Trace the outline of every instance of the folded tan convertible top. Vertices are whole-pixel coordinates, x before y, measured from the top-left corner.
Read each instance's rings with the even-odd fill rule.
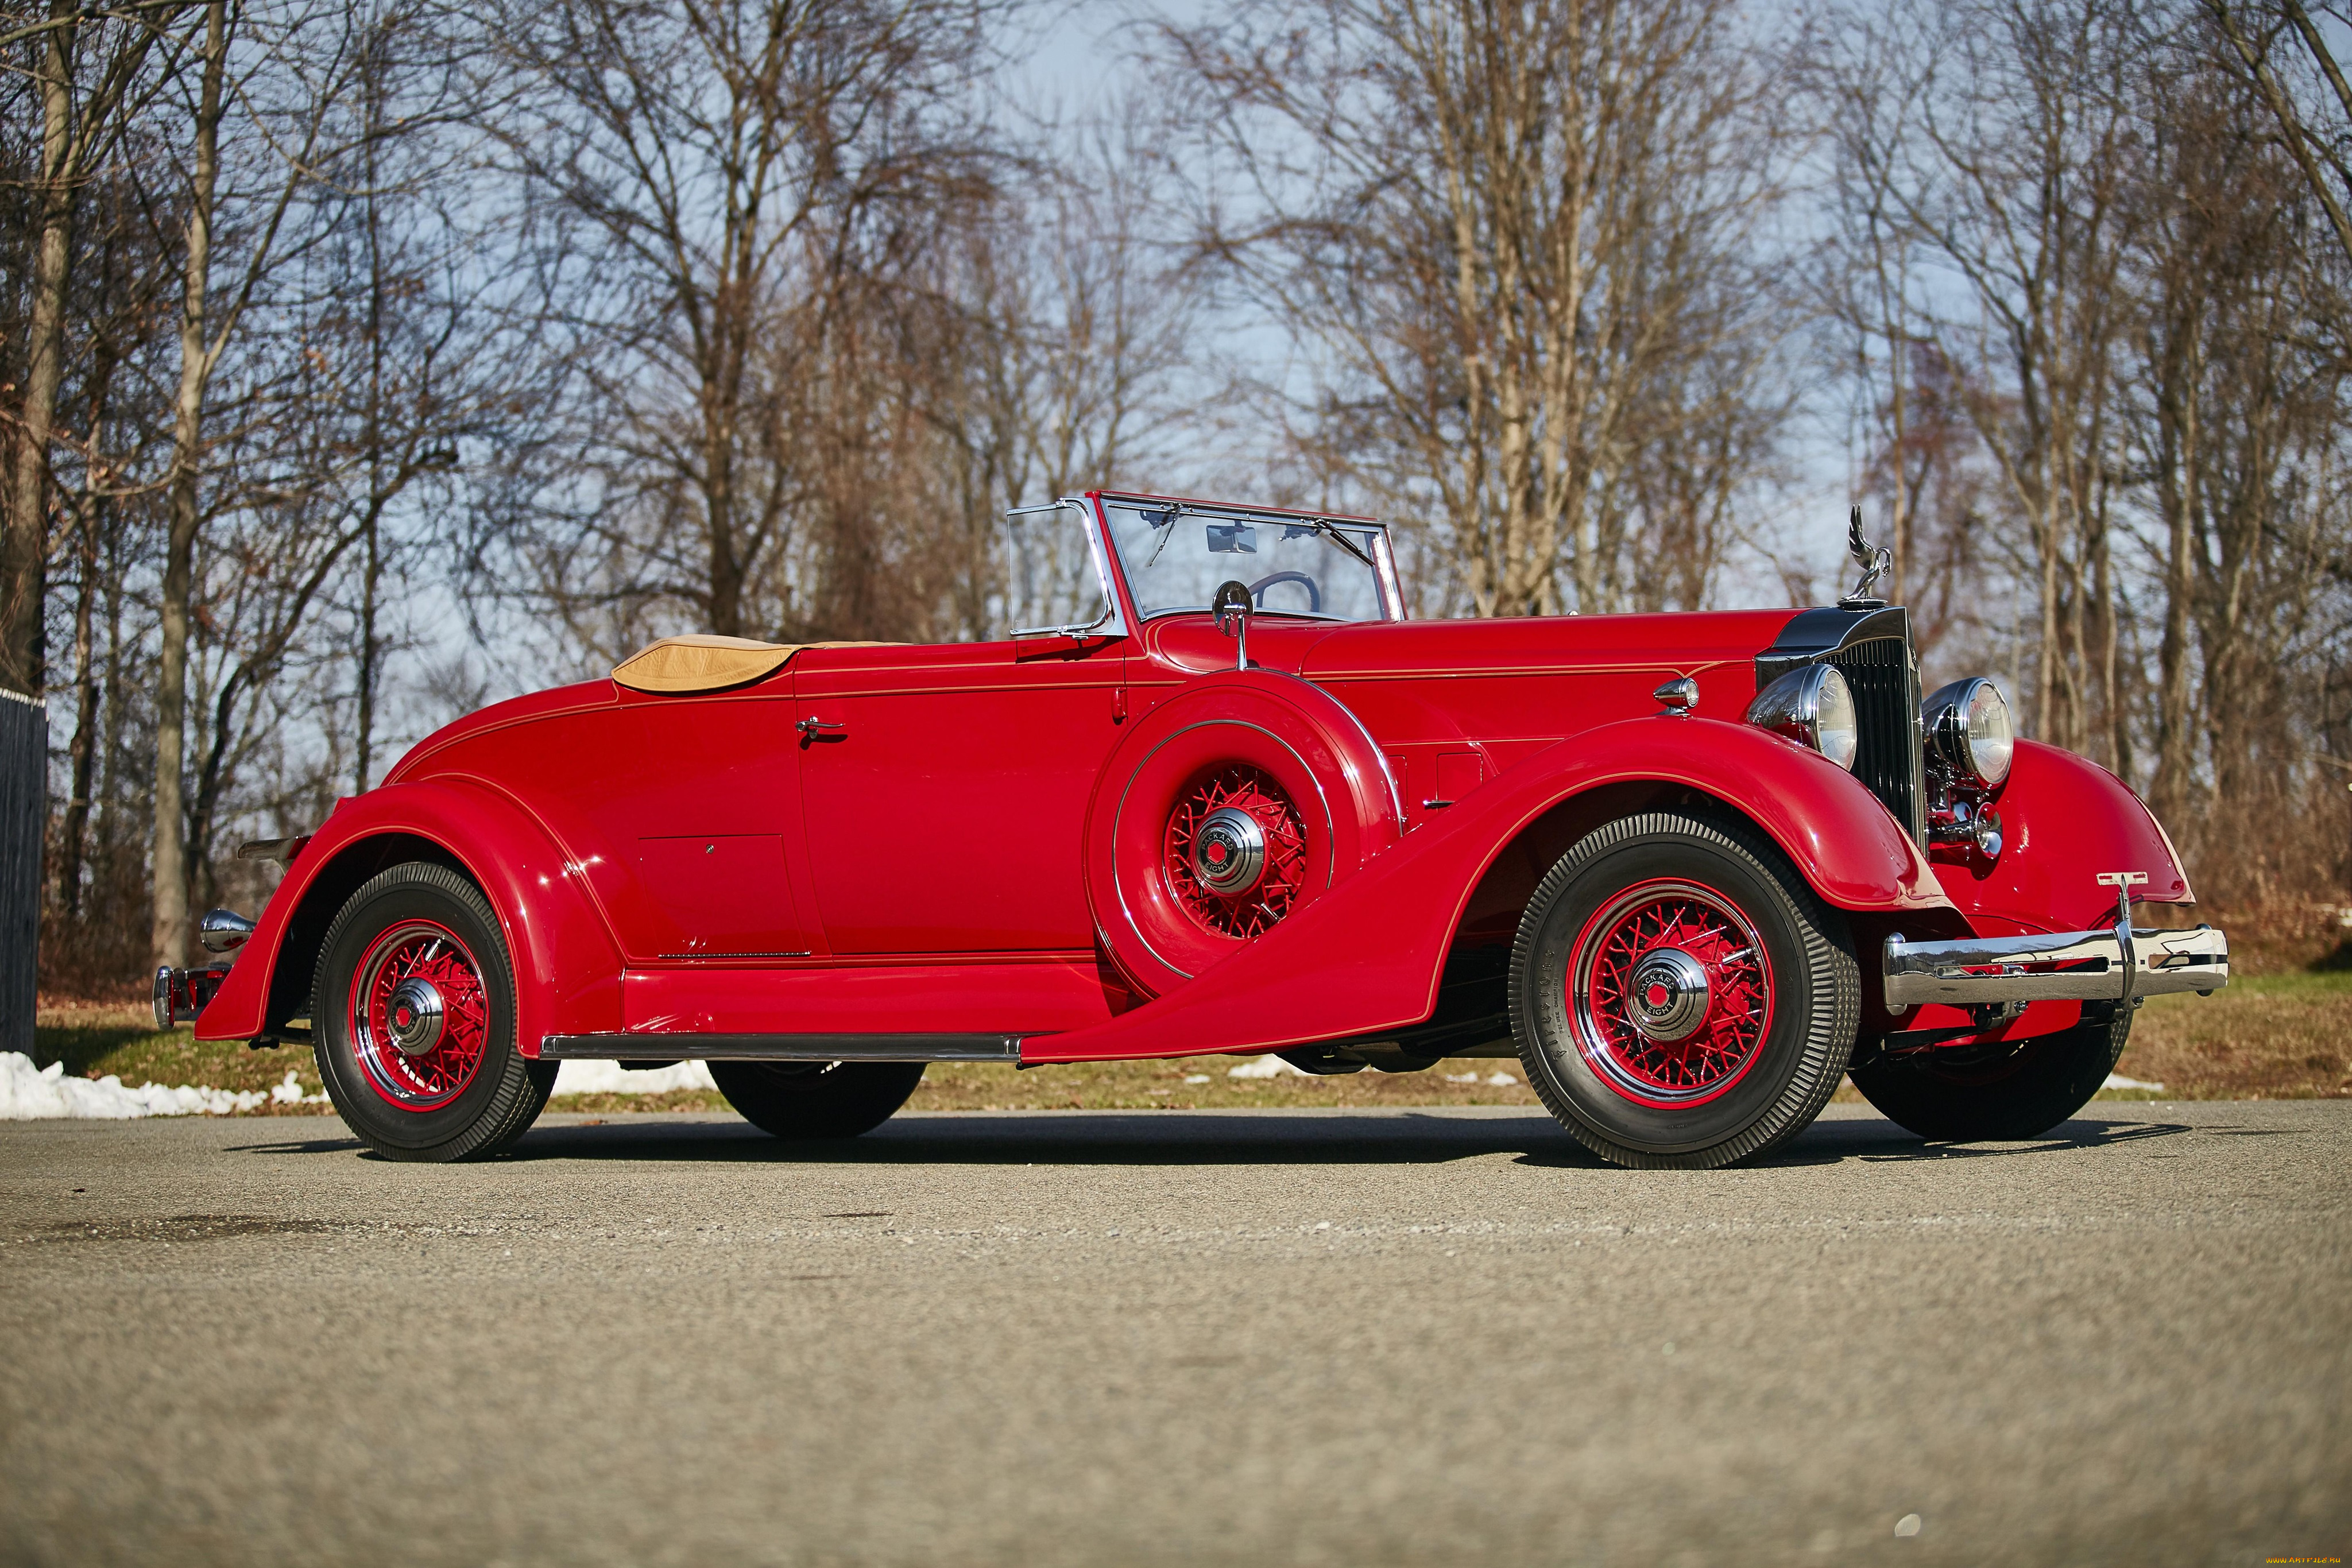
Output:
[[[778,644],[735,637],[699,633],[661,638],[613,668],[612,678],[624,686],[648,693],[680,693],[721,689],[756,680],[778,669],[803,648],[883,645],[872,643],[826,642],[795,644]]]

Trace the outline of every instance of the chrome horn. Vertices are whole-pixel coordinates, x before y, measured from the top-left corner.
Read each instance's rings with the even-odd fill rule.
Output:
[[[199,939],[205,951],[216,955],[226,954],[244,945],[257,926],[254,921],[226,908],[215,908],[203,917],[199,929]]]

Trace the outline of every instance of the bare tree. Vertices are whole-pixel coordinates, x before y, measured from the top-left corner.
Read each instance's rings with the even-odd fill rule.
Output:
[[[0,11],[0,46],[31,48],[41,117],[40,159],[34,182],[37,212],[21,389],[0,534],[0,685],[36,694],[44,688],[43,615],[49,527],[49,443],[64,374],[66,317],[75,220],[82,192],[161,79],[150,68],[158,38],[184,6],[163,0],[87,12],[74,0],[55,0],[38,19]]]
[[[1502,9],[1436,0],[1305,0],[1201,27],[1163,29],[1163,53],[1207,111],[1213,153],[1238,172],[1210,198],[1202,245],[1234,266],[1266,308],[1332,358],[1331,413],[1361,454],[1351,465],[1373,490],[1433,502],[1473,606],[1483,614],[1613,609],[1629,597],[1628,545],[1664,491],[1637,476],[1669,448],[1720,455],[1697,489],[1711,498],[1667,503],[1687,519],[1721,510],[1724,487],[1750,476],[1773,422],[1754,381],[1772,312],[1753,261],[1777,180],[1769,58],[1737,46],[1728,0],[1678,0],[1639,7],[1603,0],[1557,0]]]
[[[179,369],[171,461],[164,478],[168,524],[161,573],[153,809],[152,945],[157,963],[183,962],[189,934],[187,694],[192,601],[201,533],[208,516],[226,507],[226,496],[206,496],[207,399],[222,364],[272,278],[324,238],[323,227],[287,222],[324,169],[338,164],[370,134],[363,115],[356,123],[348,110],[362,83],[366,21],[339,9],[253,12],[231,0],[210,0],[186,46],[193,94],[182,106],[185,133],[178,162],[185,222],[180,257]],[[213,281],[219,222],[232,215],[229,287],[216,293]]]
[[[580,453],[596,477],[573,491],[561,541],[538,553],[551,597],[567,606],[678,604],[703,625],[728,634],[780,628],[787,613],[780,580],[794,553],[796,527],[857,551],[856,538],[816,520],[826,481],[812,465],[815,430],[828,422],[836,436],[860,425],[827,402],[861,382],[869,340],[856,316],[875,282],[901,276],[934,233],[937,213],[975,194],[984,183],[983,138],[964,115],[963,82],[976,62],[988,7],[972,0],[915,0],[893,5],[695,0],[672,13],[607,0],[514,9],[503,26],[499,67],[525,83],[519,108],[501,123],[515,172],[563,214],[574,272],[565,324],[578,340]]]
[[[1160,232],[1172,183],[1150,143],[1151,121],[1134,103],[1084,116],[1066,134],[1064,156],[1045,162],[994,201],[971,207],[924,276],[922,331],[913,351],[933,372],[920,399],[936,446],[918,458],[935,493],[922,510],[941,524],[933,556],[946,566],[944,629],[976,639],[1017,624],[1056,623],[1092,614],[1092,570],[1065,521],[1013,521],[1013,559],[998,549],[1006,508],[1094,488],[1140,483],[1187,460],[1171,440],[1196,434],[1199,411],[1223,389],[1204,350],[1206,269],[1192,262],[1181,235]]]

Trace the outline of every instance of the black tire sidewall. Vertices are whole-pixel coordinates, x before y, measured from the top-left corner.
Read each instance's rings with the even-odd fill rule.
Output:
[[[2127,1045],[2132,1016],[2129,1008],[2023,1042],[2010,1071],[1972,1082],[1939,1071],[1933,1051],[1912,1057],[1881,1058],[1853,1069],[1853,1081],[1867,1101],[1889,1119],[1927,1140],[1940,1142],[2018,1141],[2037,1138],[2071,1118],[2095,1096]]]
[[[713,1061],[709,1067],[721,1093],[748,1122],[776,1137],[787,1139],[843,1139],[861,1135],[895,1114],[919,1085],[928,1064],[921,1062],[836,1062],[832,1064]]]
[[[1538,891],[1520,994],[1514,998],[1514,1010],[1531,1072],[1541,1071],[1559,1110],[1610,1144],[1648,1155],[1685,1155],[1729,1145],[1755,1128],[1786,1101],[1804,1061],[1813,1012],[1820,1004],[1801,910],[1772,873],[1700,834],[1668,827],[1642,831],[1591,852],[1580,844]],[[1629,886],[1657,879],[1685,880],[1712,889],[1738,909],[1763,940],[1772,990],[1772,1016],[1758,1058],[1730,1090],[1698,1105],[1668,1109],[1639,1105],[1606,1084],[1576,1048],[1569,1014],[1569,966],[1577,936],[1594,914]]]
[[[451,873],[427,877],[437,866],[396,866],[362,887],[342,908],[323,944],[312,997],[314,1051],[322,1080],[340,1114],[367,1140],[386,1152],[429,1155],[457,1145],[499,1106],[509,1076],[523,1068],[516,1053],[515,988],[505,944],[486,900]],[[484,985],[489,1020],[485,1052],[472,1081],[456,1100],[428,1112],[397,1108],[378,1092],[357,1059],[350,1030],[347,999],[355,971],[371,944],[384,931],[413,918],[446,925],[466,945]]]

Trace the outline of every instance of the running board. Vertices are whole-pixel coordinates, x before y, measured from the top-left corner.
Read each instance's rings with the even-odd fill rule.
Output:
[[[793,1061],[966,1061],[1019,1062],[1021,1036],[1007,1034],[707,1034],[665,1033],[605,1033],[547,1036],[541,1042],[541,1059],[668,1060],[727,1060]]]

